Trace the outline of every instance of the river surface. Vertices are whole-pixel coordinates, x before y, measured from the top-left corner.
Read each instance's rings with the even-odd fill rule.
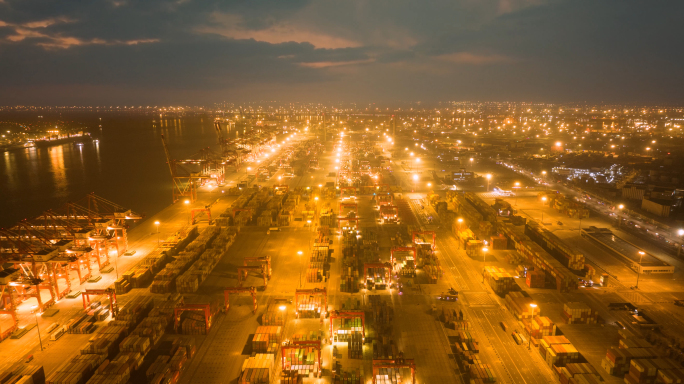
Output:
[[[151,215],[171,204],[171,179],[161,139],[162,133],[166,138],[172,158],[188,158],[206,146],[218,152],[217,139],[211,116],[199,117],[161,118],[157,116],[134,116],[98,115],[93,114],[79,116],[92,130],[94,140],[79,145],[72,142],[45,148],[32,148],[0,153],[0,227],[10,227],[19,220],[36,216],[48,209],[56,209],[69,201],[76,202],[91,192],[139,213]],[[233,131],[227,134],[233,138],[237,132]]]

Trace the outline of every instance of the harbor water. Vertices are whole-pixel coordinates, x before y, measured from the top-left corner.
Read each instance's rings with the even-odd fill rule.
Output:
[[[0,153],[0,227],[7,228],[22,219],[36,216],[48,209],[55,209],[69,201],[78,201],[91,192],[140,213],[150,215],[171,204],[171,178],[161,139],[162,134],[166,137],[172,157],[178,159],[188,158],[203,148],[209,147],[218,152],[217,137],[211,116],[161,118],[157,115],[122,116],[118,115],[97,115],[93,113],[73,118],[82,120],[90,129],[94,140],[81,143],[71,142],[43,148],[28,148]],[[236,131],[228,132],[228,137],[235,137]]]

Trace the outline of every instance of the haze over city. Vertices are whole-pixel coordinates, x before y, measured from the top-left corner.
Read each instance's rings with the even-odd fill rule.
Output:
[[[683,50],[679,17],[684,9],[681,1],[562,1],[558,0],[360,1],[136,1],[52,2],[7,0],[0,2],[0,105],[206,105],[217,101],[344,102],[380,102],[466,100],[496,101],[666,103],[681,102],[684,79],[681,69]]]

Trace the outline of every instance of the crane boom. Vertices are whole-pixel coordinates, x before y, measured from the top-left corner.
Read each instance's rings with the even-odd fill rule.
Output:
[[[166,142],[164,135],[162,133],[161,138],[165,154],[167,159],[167,163],[169,166],[170,172],[172,177],[176,177],[172,158],[171,158],[167,143]]]

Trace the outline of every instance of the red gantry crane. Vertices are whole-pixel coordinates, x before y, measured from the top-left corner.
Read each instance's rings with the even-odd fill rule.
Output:
[[[380,213],[383,223],[397,223],[399,220],[399,210],[397,206],[391,205],[382,205],[380,208]]]
[[[181,314],[186,311],[199,311],[204,314],[205,322],[205,331],[207,335],[211,326],[211,322],[212,318],[210,308],[210,304],[184,304],[174,309],[174,329],[177,334],[180,326]]]
[[[368,277],[368,269],[371,268],[384,269],[385,279],[387,283],[391,285],[391,274],[392,266],[388,263],[364,263],[364,286],[367,286]]]
[[[248,263],[257,263],[263,267],[264,267],[267,274],[268,279],[270,279],[272,275],[271,260],[270,256],[266,256],[258,257],[254,256],[256,257],[245,257],[243,260],[243,266],[248,266]]]
[[[202,213],[206,214],[208,220],[208,224],[211,225],[212,223],[211,212],[211,208],[214,204],[218,202],[218,199],[206,205],[202,208],[192,208],[191,211],[191,224],[193,225],[197,222],[199,222],[199,218],[198,218]]]
[[[338,220],[339,229],[344,230],[357,230],[358,228],[358,223],[359,219],[357,218],[339,217]]]
[[[23,301],[29,298],[36,298],[38,306],[41,312],[50,307],[55,301],[55,293],[50,279],[46,281],[38,276],[49,274],[46,262],[58,256],[60,251],[55,247],[46,244],[35,238],[25,236],[0,228],[0,261],[12,263],[20,273],[14,280],[8,280],[6,284],[9,288],[8,294],[12,301],[16,297]],[[40,293],[41,289],[47,289],[52,298],[44,303]]]
[[[333,327],[333,320],[336,319],[357,319],[357,318],[361,319],[362,327],[362,336],[365,341],[365,312],[360,310],[343,310],[341,311],[332,311],[329,316],[330,324],[330,333],[331,337],[335,335]]]
[[[295,289],[295,313],[298,319],[299,315],[299,301],[300,297],[305,296],[311,297],[316,296],[321,296],[324,301],[323,307],[318,309],[323,317],[327,311],[327,288],[314,288],[312,289]]]
[[[395,359],[372,359],[372,368],[373,374],[372,383],[375,384],[377,383],[377,377],[379,373],[380,369],[396,369],[409,368],[411,371],[411,384],[415,384],[415,375],[416,367],[414,359],[405,359],[402,357]],[[404,355],[400,352],[400,356]]]
[[[341,187],[340,190],[340,196],[341,198],[348,197],[353,197],[355,198],[357,194],[357,190],[356,187]]]
[[[434,250],[436,245],[436,233],[433,231],[413,231],[412,234],[412,243],[417,244],[415,239],[417,239],[421,240],[421,243],[425,244],[423,243],[431,244],[432,249]],[[425,241],[425,240],[422,236],[432,237],[432,242]]]
[[[339,207],[340,216],[343,217],[348,217],[350,213],[344,214],[343,213],[344,209],[349,208],[351,208],[354,213],[354,217],[358,217],[358,204],[354,203],[350,203],[340,202]]]
[[[247,293],[251,294],[253,302],[253,314],[255,314],[257,309],[256,287],[228,287],[224,289],[225,307],[225,311],[229,311],[230,307],[229,297],[231,293]]]
[[[322,345],[321,340],[291,340],[284,343],[281,348],[282,370],[284,371],[288,369],[287,362],[287,356],[286,351],[292,349],[307,348],[311,348],[317,351],[317,362],[314,362],[314,372],[316,376],[321,377],[321,353]]]
[[[267,286],[268,282],[269,276],[266,269],[267,269],[266,265],[262,265],[258,266],[237,266],[238,274],[238,286],[242,286],[243,283],[246,279],[250,271],[253,271],[262,274],[264,282],[264,286]]]
[[[90,303],[90,296],[99,295],[107,295],[109,299],[109,307],[113,318],[115,318],[118,313],[118,306],[115,289],[111,288],[104,289],[85,289],[82,293],[83,307],[86,312]]]
[[[172,198],[173,203],[183,200],[189,200],[192,204],[197,198],[197,188],[202,181],[215,180],[217,185],[222,185],[225,173],[225,162],[218,157],[209,148],[204,148],[190,158],[185,160],[177,160],[172,158],[164,135],[162,133],[161,137],[163,146],[173,183]],[[188,170],[185,165],[191,165],[199,167],[199,171]]]
[[[413,256],[414,262],[417,261],[417,251],[415,247],[395,247],[393,248],[392,248],[390,253],[391,257],[391,262],[392,266],[394,266],[396,258],[395,257],[395,253],[402,252],[412,252]]]
[[[8,329],[4,330],[0,328],[0,342],[9,337],[18,327],[18,322],[16,314],[16,309],[14,306],[14,301],[9,293],[5,293],[9,286],[5,284],[0,284],[0,301],[4,303],[5,309],[0,309],[0,315],[10,315],[12,319],[12,325]],[[1,280],[3,278],[0,278],[0,282],[5,282]],[[2,277],[5,278],[4,274]]]
[[[77,271],[80,284],[82,284],[91,277],[92,272],[90,260],[91,254],[94,250],[90,245],[89,239],[91,231],[83,227],[79,222],[59,217],[53,210],[48,210],[35,218],[26,221],[32,228],[44,232],[45,236],[56,242],[71,241],[66,246],[65,252],[68,257],[69,269]]]

